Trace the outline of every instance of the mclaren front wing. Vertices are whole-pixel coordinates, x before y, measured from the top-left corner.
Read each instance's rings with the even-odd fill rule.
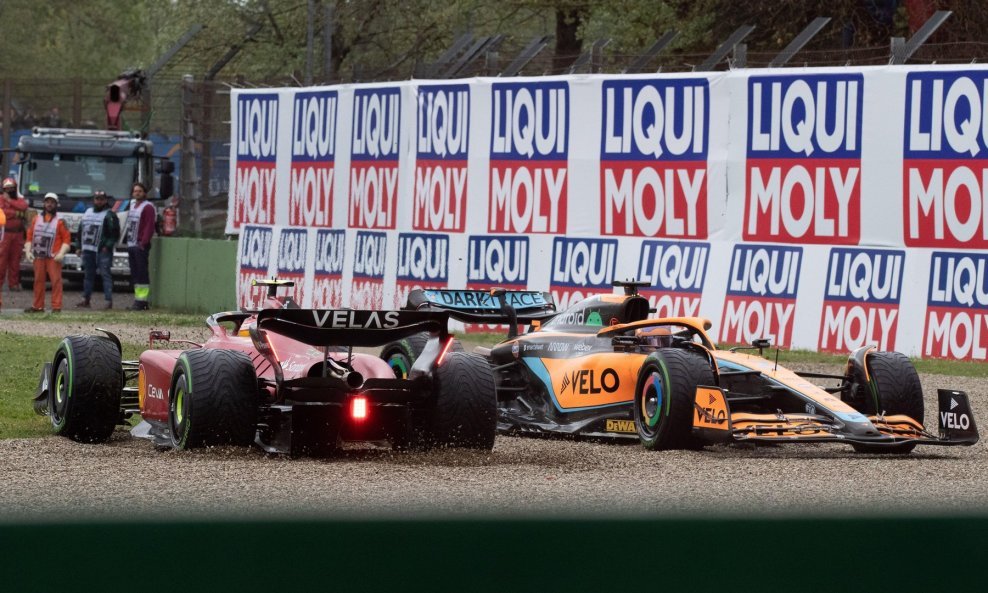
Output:
[[[693,432],[702,440],[709,443],[732,442],[788,443],[795,442],[835,442],[882,447],[895,447],[910,443],[932,445],[969,446],[978,442],[979,434],[966,392],[938,389],[938,434],[933,434],[915,419],[905,415],[882,415],[844,414],[833,417],[821,414],[795,413],[755,414],[731,411],[728,394],[719,387],[699,386],[694,397]]]

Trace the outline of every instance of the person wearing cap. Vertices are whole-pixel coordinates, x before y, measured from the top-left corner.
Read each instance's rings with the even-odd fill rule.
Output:
[[[80,225],[80,242],[84,274],[83,289],[83,299],[76,306],[80,308],[89,308],[97,271],[102,279],[103,290],[105,301],[104,309],[112,309],[112,279],[111,270],[114,248],[120,237],[120,225],[116,214],[109,208],[108,197],[105,191],[95,191],[93,198],[93,206],[85,210]]]
[[[33,261],[34,272],[33,305],[24,310],[28,313],[44,312],[46,281],[50,281],[52,286],[52,312],[57,313],[61,311],[63,294],[62,277],[62,262],[71,247],[71,236],[64,222],[58,215],[57,211],[59,200],[57,193],[48,192],[44,198],[42,214],[35,217],[34,224],[29,226],[27,232],[27,242],[24,249],[25,256],[29,261]]]
[[[28,201],[18,193],[16,180],[9,177],[2,181],[2,193],[0,193],[0,209],[5,219],[0,235],[0,288],[6,282],[10,290],[20,290],[20,261],[24,244],[24,236],[28,207]]]
[[[149,310],[150,283],[149,274],[149,254],[157,218],[157,214],[153,205],[147,201],[148,195],[146,186],[142,183],[137,182],[132,185],[132,203],[126,221],[126,230],[123,243],[127,246],[131,275],[131,281],[134,288],[135,301],[131,309],[136,310]]]

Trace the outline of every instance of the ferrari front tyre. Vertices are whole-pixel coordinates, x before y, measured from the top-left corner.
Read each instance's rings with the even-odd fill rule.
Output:
[[[124,380],[120,353],[114,343],[107,338],[95,336],[68,336],[61,341],[53,360],[50,380],[48,408],[50,420],[55,433],[79,442],[96,443],[107,441],[122,418],[120,404]]]
[[[634,401],[634,421],[642,444],[649,450],[696,449],[701,447],[702,443],[692,435],[692,420],[695,392],[697,385],[714,385],[714,375],[707,358],[696,352],[683,349],[665,348],[657,351],[646,358],[639,372]]]
[[[925,418],[924,402],[921,382],[915,367],[906,356],[898,352],[872,352],[867,357],[866,362],[870,379],[865,389],[870,393],[876,414],[891,415],[906,415],[923,425]],[[862,444],[853,444],[854,448],[857,452],[866,453],[904,454],[912,451],[917,443],[906,443],[901,445],[886,446]]]
[[[248,356],[243,352],[218,349],[196,349],[183,352],[178,358],[172,376],[169,403],[169,425],[174,449],[185,449],[222,445],[248,445],[254,441],[257,422],[259,400],[255,370]]]
[[[488,363],[482,356],[461,352],[450,352],[436,371],[435,407],[427,411],[422,417],[421,429],[423,444],[427,446],[474,448],[488,450],[493,448],[496,431],[497,407],[494,375]]]

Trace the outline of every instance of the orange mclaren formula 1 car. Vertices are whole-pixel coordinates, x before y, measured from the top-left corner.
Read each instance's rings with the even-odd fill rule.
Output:
[[[185,342],[181,349],[153,347],[154,342],[171,340],[167,331],[151,331],[151,347],[133,361],[122,361],[120,342],[114,335],[65,337],[50,363],[44,365],[34,403],[35,411],[49,416],[55,433],[82,442],[107,441],[117,425],[138,413],[142,419],[131,434],[152,439],[158,447],[183,449],[222,444],[246,445],[254,443],[271,453],[323,455],[347,441],[390,441],[395,448],[450,446],[492,449],[496,433],[495,382],[487,362],[478,355],[450,351],[454,340],[447,331],[449,313],[442,311],[395,311],[299,309],[290,298],[277,298],[275,291],[291,282],[268,280],[255,283],[269,288],[262,310],[217,313],[205,320],[213,335],[202,344]],[[398,379],[377,354],[355,352],[352,348],[378,346],[413,334],[426,337],[423,352],[404,378]]]
[[[793,372],[761,356],[769,341],[759,339],[750,348],[718,349],[707,334],[711,322],[701,318],[651,318],[648,300],[637,293],[640,282],[615,282],[625,293],[592,296],[557,314],[549,294],[523,291],[425,290],[410,292],[407,307],[418,310],[444,310],[463,322],[508,323],[509,331],[520,323],[530,323],[529,331],[483,350],[496,376],[499,432],[505,433],[545,433],[638,438],[649,449],[688,449],[719,442],[844,442],[861,452],[907,453],[917,445],[972,445],[979,439],[968,396],[962,391],[939,390],[936,431],[925,426],[924,399],[918,374],[906,355],[863,347],[850,354],[844,373],[829,375]],[[381,353],[400,377],[415,358],[421,337],[413,337],[387,345]],[[834,387],[820,387],[829,380],[833,380]],[[756,356],[739,350],[759,350]]]

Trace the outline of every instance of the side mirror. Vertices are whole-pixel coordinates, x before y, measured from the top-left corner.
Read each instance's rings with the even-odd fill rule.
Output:
[[[161,341],[166,342],[170,341],[170,331],[166,330],[151,330],[149,334],[149,348],[153,348],[156,341]]]
[[[161,174],[170,174],[174,173],[175,169],[174,162],[168,159],[162,159],[157,162],[156,167],[156,171]]]

